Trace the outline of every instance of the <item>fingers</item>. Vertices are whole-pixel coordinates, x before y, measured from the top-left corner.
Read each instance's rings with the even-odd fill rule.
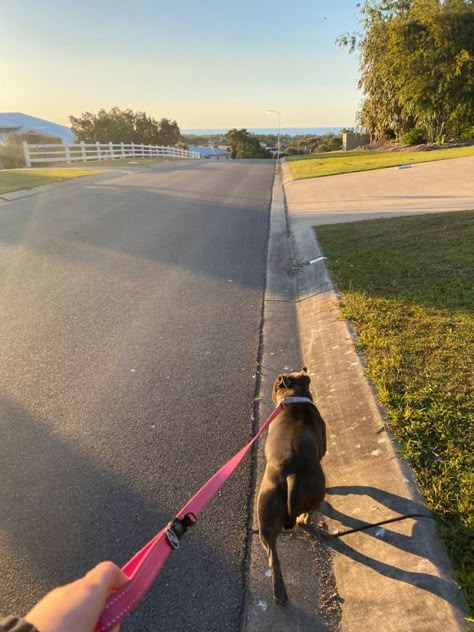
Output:
[[[81,632],[94,629],[106,602],[108,595],[115,589],[119,588],[128,581],[128,577],[112,562],[102,562],[90,571],[83,577],[67,585],[57,588],[45,596],[24,618],[42,632]]]
[[[86,574],[86,579],[100,588],[104,595],[108,595],[113,590],[119,588],[128,581],[128,577],[122,572],[120,568],[113,563],[108,561],[106,561],[99,564]]]

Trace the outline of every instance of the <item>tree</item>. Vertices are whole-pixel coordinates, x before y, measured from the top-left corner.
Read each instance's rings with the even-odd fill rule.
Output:
[[[180,140],[180,131],[176,121],[164,118],[158,121],[144,112],[134,112],[129,109],[121,110],[116,106],[107,111],[102,109],[96,114],[85,112],[79,117],[69,116],[76,141],[93,142],[138,143],[175,146]]]
[[[230,147],[231,153],[231,158],[235,159],[250,158],[270,158],[269,153],[260,144],[257,138],[251,134],[245,129],[233,129],[226,133],[225,138]]]
[[[323,135],[309,135],[299,136],[293,139],[292,143],[285,149],[285,154],[292,155],[300,155],[320,152],[339,151],[342,147],[342,135],[337,135],[331,133]]]
[[[359,117],[360,121],[378,141],[393,133],[398,137],[415,127],[425,128],[429,141],[443,142],[447,135],[458,135],[471,126],[474,118],[474,6],[471,0],[367,0],[362,7],[362,33],[340,36],[338,43],[349,48],[350,52],[359,51],[360,86],[365,96]]]

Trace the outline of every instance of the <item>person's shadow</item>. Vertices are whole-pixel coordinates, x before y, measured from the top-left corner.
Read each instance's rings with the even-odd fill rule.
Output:
[[[381,489],[369,486],[337,486],[326,489],[329,496],[356,494],[368,496],[375,501],[384,505],[406,519],[413,520],[413,529],[411,535],[404,535],[390,528],[391,524],[397,524],[397,520],[391,523],[384,520],[384,525],[374,526],[370,523],[338,511],[327,499],[321,506],[319,511],[322,515],[340,522],[348,530],[340,529],[334,534],[326,533],[325,542],[333,550],[374,570],[384,576],[412,585],[435,595],[456,607],[463,607],[463,597],[452,577],[452,571],[446,554],[438,539],[433,516],[422,503],[401,497]],[[389,563],[375,559],[351,546],[343,539],[351,534],[352,530],[360,531],[369,537],[406,552],[410,554],[427,560],[439,570],[440,576],[424,572],[411,571]],[[320,538],[322,530],[310,525],[306,530],[312,537]]]

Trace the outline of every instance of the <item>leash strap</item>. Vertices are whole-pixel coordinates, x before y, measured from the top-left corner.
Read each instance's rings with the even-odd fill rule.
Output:
[[[239,451],[212,476],[178,513],[176,517],[138,552],[123,566],[122,571],[129,577],[129,581],[121,588],[109,596],[96,628],[96,632],[109,632],[121,622],[137,605],[143,598],[149,589],[170,553],[175,549],[179,549],[179,540],[189,526],[195,523],[198,516],[237,467],[251,447],[286,405],[313,403],[310,399],[301,397],[293,397],[285,399],[277,406],[250,442]]]

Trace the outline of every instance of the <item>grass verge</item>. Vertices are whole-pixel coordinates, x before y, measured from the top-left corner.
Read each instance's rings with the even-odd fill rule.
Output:
[[[369,374],[387,411],[389,429],[400,439],[404,457],[409,460],[415,472],[428,506],[436,517],[440,534],[451,558],[458,580],[466,595],[472,617],[474,610],[474,434],[474,291],[473,275],[474,211],[469,211],[321,226],[315,229],[322,248],[329,261],[333,277],[342,296],[343,315],[351,320],[358,335],[357,347],[366,355]]]
[[[474,146],[463,147],[423,152],[418,151],[408,152],[387,152],[363,151],[333,152],[314,154],[307,156],[286,157],[293,179],[311,178],[385,168],[402,165],[456,158],[474,156]]]
[[[177,158],[138,158],[129,157],[123,159],[121,158],[105,160],[88,160],[87,162],[75,161],[70,165],[66,165],[64,162],[52,163],[36,163],[42,166],[47,166],[69,168],[78,168],[116,166],[134,166],[149,165],[157,163],[173,161],[183,159]]]
[[[70,179],[92,175],[96,175],[102,171],[95,170],[58,168],[47,168],[43,169],[14,169],[0,170],[0,196],[5,193],[32,188],[38,186],[59,182]]]

